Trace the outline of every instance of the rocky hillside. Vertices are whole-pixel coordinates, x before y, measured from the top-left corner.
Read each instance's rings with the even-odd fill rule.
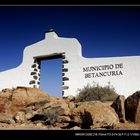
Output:
[[[88,101],[86,102],[77,102],[75,98],[71,96],[65,98],[53,97],[42,91],[40,89],[23,87],[18,87],[15,89],[5,89],[0,92],[0,128],[3,129],[46,129],[50,130],[59,129],[72,129],[70,130],[86,129],[140,129],[140,92],[136,92],[131,96],[124,100],[124,96],[120,96],[113,102]]]

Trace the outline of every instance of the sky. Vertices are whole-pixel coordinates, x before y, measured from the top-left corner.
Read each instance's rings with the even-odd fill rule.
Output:
[[[33,44],[45,38],[45,33],[50,29],[54,29],[60,37],[77,38],[82,46],[82,56],[89,58],[106,57],[129,56],[135,56],[140,55],[140,6],[49,6],[0,6],[0,66],[0,72],[9,69],[17,67],[22,61],[23,51],[26,46]],[[61,70],[61,59],[55,59],[57,60],[42,61],[41,78],[41,89],[47,92],[51,95],[56,96],[61,96],[61,87],[62,83]]]

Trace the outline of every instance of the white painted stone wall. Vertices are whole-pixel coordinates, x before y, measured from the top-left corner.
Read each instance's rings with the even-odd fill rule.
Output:
[[[84,58],[82,55],[81,46],[77,39],[73,38],[68,38],[58,37],[56,33],[53,31],[45,34],[45,39],[40,41],[25,48],[23,54],[23,60],[20,66],[6,71],[0,72],[0,90],[7,88],[14,88],[18,86],[23,86],[40,88],[40,76],[39,59],[48,58],[54,56],[58,56],[62,57],[63,63],[62,73],[63,73],[62,80],[63,78],[62,89],[63,96],[74,95],[78,95],[78,90],[89,84],[91,85],[95,83],[105,87],[109,83],[114,86],[114,87],[118,93],[126,96],[130,95],[136,91],[140,89],[140,81],[139,83],[140,75],[139,71],[140,67],[140,56],[119,57],[99,58]],[[110,76],[106,76],[108,72]]]

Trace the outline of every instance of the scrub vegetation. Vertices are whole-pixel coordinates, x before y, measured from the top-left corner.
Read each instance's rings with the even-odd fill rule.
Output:
[[[76,98],[76,100],[80,102],[89,101],[96,101],[94,100],[103,101],[111,101],[115,100],[118,96],[118,95],[115,90],[113,86],[110,85],[110,82],[108,85],[103,87],[98,84],[95,84],[91,85],[87,84],[84,88],[80,89],[79,88],[79,93]]]

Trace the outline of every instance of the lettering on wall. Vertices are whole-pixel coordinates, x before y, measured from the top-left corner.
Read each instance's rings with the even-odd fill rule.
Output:
[[[118,63],[120,64],[115,64],[105,65],[95,66],[83,67],[83,70],[85,78],[96,78],[100,77],[115,76],[119,76],[123,75],[122,68],[123,70],[123,63]]]

